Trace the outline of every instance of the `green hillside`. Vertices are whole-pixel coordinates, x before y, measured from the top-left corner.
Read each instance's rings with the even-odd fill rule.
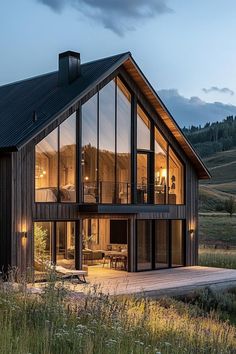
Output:
[[[225,200],[232,196],[236,198],[236,117],[228,117],[221,122],[208,123],[203,127],[195,127],[193,126],[188,129],[184,128],[183,131],[203,159],[212,176],[211,180],[205,181],[200,181],[199,206],[199,212],[208,212],[223,211]]]
[[[203,159],[211,174],[212,178],[208,181],[200,181],[199,206],[199,212],[210,211],[221,211],[225,201],[227,199],[231,196],[236,197],[236,149],[231,150],[222,152],[215,153],[213,156]]]

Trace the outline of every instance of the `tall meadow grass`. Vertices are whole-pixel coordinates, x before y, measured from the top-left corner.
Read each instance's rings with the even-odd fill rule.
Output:
[[[232,250],[214,249],[205,249],[201,248],[199,251],[199,265],[203,266],[216,267],[223,268],[236,269],[236,250]]]
[[[74,353],[91,354],[128,354],[189,353],[234,353],[236,346],[236,328],[226,322],[222,322],[211,314],[207,315],[193,310],[189,305],[185,305],[176,301],[152,300],[143,298],[127,297],[116,297],[102,294],[98,287],[91,288],[86,295],[69,293],[62,283],[56,283],[52,281],[46,285],[42,294],[36,295],[29,293],[23,284],[21,288],[13,289],[4,283],[0,284],[0,353],[9,354],[15,353],[20,354],[70,354]]]

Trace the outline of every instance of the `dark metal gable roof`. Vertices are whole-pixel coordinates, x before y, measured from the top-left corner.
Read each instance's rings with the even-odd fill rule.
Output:
[[[8,151],[16,150],[55,118],[55,116],[66,109],[66,107],[79,98],[90,87],[95,85],[104,74],[113,69],[114,65],[116,66],[123,62],[131,53],[124,53],[118,55],[102,59],[87,63],[81,65],[81,76],[70,85],[62,87],[58,86],[58,72],[54,72],[6,85],[0,87],[0,151]],[[34,122],[34,112],[36,112],[37,120]]]
[[[69,85],[62,87],[58,86],[58,72],[54,72],[0,87],[0,151],[13,151],[18,149],[31,139],[55,119],[61,113],[82,97],[109,75],[122,65],[131,77],[141,89],[145,96],[153,106],[165,124],[172,133],[183,149],[195,168],[199,178],[209,178],[210,174],[205,165],[179,127],[133,59],[130,53],[126,52],[121,54],[91,62],[81,65],[81,76],[75,81]],[[34,111],[37,115],[37,121],[34,120]]]

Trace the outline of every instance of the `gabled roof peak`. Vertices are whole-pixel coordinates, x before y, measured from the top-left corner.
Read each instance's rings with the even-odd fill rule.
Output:
[[[58,71],[49,73],[13,83],[5,85],[0,87],[0,151],[13,151],[19,149],[48,125],[62,113],[66,111],[73,104],[84,96],[97,85],[121,66],[123,66],[127,72],[140,88],[146,98],[150,103],[181,146],[195,167],[199,178],[208,179],[211,175],[190,143],[184,135],[176,122],[134,60],[130,52],[125,52],[120,54],[81,64],[81,74],[71,85],[63,86],[58,86]],[[34,112],[37,112],[37,119],[32,119]]]

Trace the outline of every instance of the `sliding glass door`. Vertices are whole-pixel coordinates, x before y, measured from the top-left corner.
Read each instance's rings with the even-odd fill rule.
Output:
[[[170,242],[169,221],[167,220],[155,220],[154,240],[155,248],[155,269],[166,268],[170,267],[169,266]]]
[[[149,220],[137,220],[137,270],[139,271],[152,269],[152,226]]]
[[[67,268],[75,268],[75,261],[76,257],[75,253],[76,233],[76,222],[67,222],[61,221],[59,222],[34,222],[34,262],[36,270],[45,270],[46,262],[50,261],[54,264],[61,265]]]
[[[185,262],[185,223],[183,220],[137,220],[136,226],[137,258],[137,271],[157,269],[184,266]]]
[[[75,223],[73,222],[57,222],[56,225],[56,264],[61,265],[68,268],[75,268]]]

